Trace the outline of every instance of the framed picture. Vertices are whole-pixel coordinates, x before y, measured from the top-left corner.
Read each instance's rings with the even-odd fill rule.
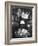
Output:
[[[8,44],[14,44],[27,43],[32,43],[37,42],[37,4],[33,3],[29,3],[17,2],[5,2],[5,43]]]

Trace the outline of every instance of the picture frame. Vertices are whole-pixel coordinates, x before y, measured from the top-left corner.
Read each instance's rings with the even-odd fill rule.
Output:
[[[37,4],[36,3],[11,2],[11,1],[7,1],[7,2],[5,2],[5,44],[8,44],[9,45],[11,44],[12,45],[12,44],[21,44],[21,43],[23,44],[23,43],[34,43],[37,42]],[[21,13],[21,17],[22,19],[21,18],[19,22],[22,23],[22,27],[21,24],[19,24],[20,25],[19,28],[18,27],[17,25],[15,28],[14,27],[12,28],[12,26],[15,26],[15,24],[17,24],[18,22],[15,21],[18,20],[18,19],[13,20],[14,17],[13,15],[15,15],[15,18],[18,17],[16,16],[16,13]],[[21,32],[22,32],[21,34],[17,30],[18,30],[22,28]],[[29,15],[30,17],[27,17],[25,16],[26,15],[28,16]],[[24,22],[27,24],[24,26]],[[30,33],[29,34],[27,33],[26,32],[29,32],[30,31]],[[25,34],[23,33],[24,30]],[[25,35],[25,34],[28,34],[28,35]],[[22,17],[22,15],[24,16]],[[24,19],[24,17],[26,18]],[[22,20],[24,20],[24,22]],[[15,24],[13,22],[15,22]],[[30,26],[32,27],[30,28]],[[18,35],[18,33],[20,34]],[[30,24],[30,25],[27,25]],[[16,30],[16,29],[18,29]],[[29,30],[27,31],[27,30]],[[14,31],[12,32],[12,31]],[[20,35],[22,35],[20,36]],[[18,12],[19,11],[19,12]],[[22,22],[21,21],[22,21]],[[28,26],[28,27],[27,26]],[[22,30],[23,30],[23,31]],[[16,31],[16,32],[15,32]],[[25,31],[26,31],[26,32]],[[14,33],[15,32],[15,33]],[[18,32],[18,33],[17,32]],[[15,34],[16,33],[16,34]],[[22,33],[23,33],[23,34]],[[29,35],[30,34],[30,35]],[[13,37],[12,37],[13,36]]]

